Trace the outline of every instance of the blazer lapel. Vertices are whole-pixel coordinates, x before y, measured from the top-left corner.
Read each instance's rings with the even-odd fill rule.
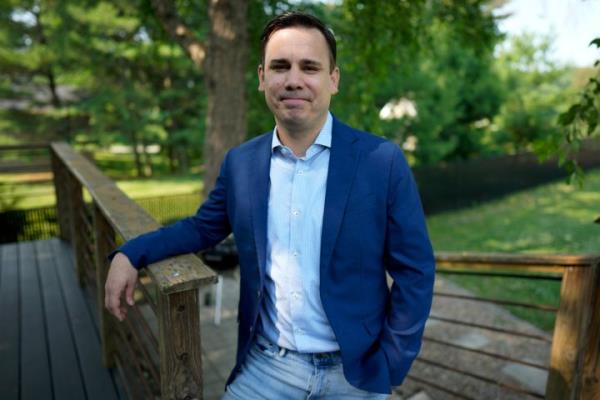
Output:
[[[264,138],[258,142],[256,147],[252,149],[251,154],[248,154],[248,163],[247,167],[248,179],[248,191],[251,203],[253,229],[258,261],[259,272],[262,281],[264,275],[266,260],[267,224],[268,203],[270,183],[270,173],[271,145],[272,135],[264,135]]]
[[[357,139],[353,132],[334,118],[332,134],[332,142],[328,172],[327,184],[324,211],[321,244],[321,269],[327,268],[331,261],[333,251],[343,217],[348,196],[354,179],[359,158],[359,152],[355,148],[354,143]]]

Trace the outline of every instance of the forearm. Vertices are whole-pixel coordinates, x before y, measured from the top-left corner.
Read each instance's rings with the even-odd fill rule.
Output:
[[[148,265],[166,258],[182,254],[197,252],[215,245],[225,238],[230,233],[229,229],[222,229],[217,232],[211,232],[200,226],[199,227],[195,216],[180,220],[173,224],[166,226],[154,231],[143,234],[127,242],[117,249],[117,252],[123,252],[137,269],[145,267]]]
[[[117,250],[124,253],[135,267],[139,269],[157,261],[180,254],[193,253],[214,246],[231,233],[231,228],[227,211],[227,156],[226,156],[214,188],[195,215],[181,220],[171,225],[141,235],[127,242]]]

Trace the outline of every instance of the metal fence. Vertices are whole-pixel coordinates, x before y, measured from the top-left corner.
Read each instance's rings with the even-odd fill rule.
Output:
[[[9,243],[23,241],[47,239],[58,236],[59,229],[57,221],[57,213],[55,205],[29,209],[17,210],[11,210],[0,213],[0,243]],[[202,195],[198,192],[185,194],[134,199],[138,204],[148,212],[159,222],[164,225],[186,216],[194,214],[200,203]]]

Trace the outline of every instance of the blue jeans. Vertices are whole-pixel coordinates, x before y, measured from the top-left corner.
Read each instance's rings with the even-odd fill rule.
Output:
[[[259,335],[255,340],[240,371],[233,382],[228,386],[222,400],[310,400],[359,399],[384,400],[389,395],[368,392],[354,387],[348,383],[343,374],[340,353],[313,354],[301,353],[280,348]]]

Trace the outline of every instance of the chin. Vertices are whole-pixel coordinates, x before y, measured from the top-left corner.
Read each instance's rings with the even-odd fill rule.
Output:
[[[286,125],[296,127],[303,127],[307,124],[308,120],[306,117],[302,116],[288,116],[284,118],[283,117],[282,122]]]

